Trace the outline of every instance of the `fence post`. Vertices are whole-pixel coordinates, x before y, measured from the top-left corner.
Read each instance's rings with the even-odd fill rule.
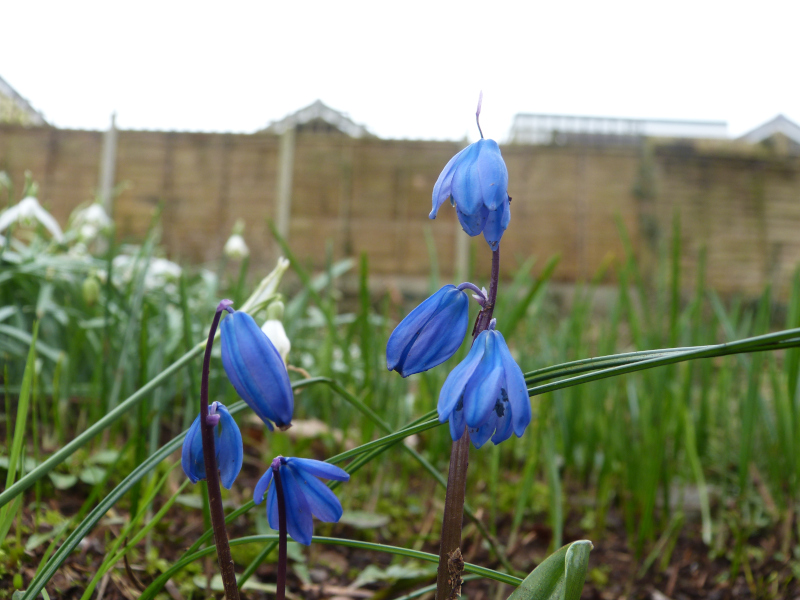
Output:
[[[280,135],[278,162],[278,167],[275,223],[278,232],[287,242],[289,238],[291,207],[291,200],[293,180],[293,168],[295,149],[295,127],[291,126]],[[280,246],[276,244],[276,254],[281,255]]]
[[[99,175],[98,197],[106,213],[113,218],[113,192],[115,180],[115,172],[117,148],[117,131],[115,122],[116,118],[116,113],[112,113],[110,127],[103,135],[103,139],[100,164]]]

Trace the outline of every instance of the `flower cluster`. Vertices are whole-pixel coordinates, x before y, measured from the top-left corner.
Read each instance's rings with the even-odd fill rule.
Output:
[[[292,389],[284,359],[268,336],[246,312],[233,310],[231,301],[223,300],[216,311],[215,324],[223,313],[229,313],[221,322],[222,363],[227,376],[239,395],[262,420],[269,430],[273,430],[273,423],[282,430],[291,426],[294,404]],[[288,532],[297,542],[310,544],[313,527],[312,514],[327,522],[338,521],[342,513],[341,505],[332,491],[313,476],[344,481],[350,476],[340,468],[314,460],[279,457],[278,466],[269,468],[256,488],[256,503],[260,502],[273,477],[273,469],[283,467],[283,495],[288,508]],[[209,405],[206,425],[213,426],[215,462],[219,471],[221,484],[227,489],[231,488],[242,467],[243,459],[243,442],[239,428],[227,408],[218,401]],[[187,433],[182,450],[182,466],[185,473],[193,483],[207,478],[203,451],[202,416],[198,415]],[[270,526],[278,530],[276,486],[269,489],[267,508]],[[273,321],[283,311],[279,310],[269,313]]]
[[[462,344],[468,326],[468,301],[465,289],[473,289],[482,309],[473,332],[473,344],[468,355],[448,376],[439,396],[438,409],[440,422],[448,421],[453,442],[459,440],[467,429],[474,445],[479,448],[490,439],[497,444],[513,435],[522,436],[532,417],[524,375],[514,360],[501,333],[495,330],[496,319],[492,319],[499,268],[499,243],[510,222],[510,198],[508,194],[508,172],[497,143],[481,136],[480,140],[463,149],[446,164],[433,189],[431,219],[435,218],[441,205],[447,200],[454,206],[463,229],[472,237],[482,233],[494,254],[490,297],[473,284],[447,285],[420,304],[395,328],[388,341],[386,353],[388,370],[395,370],[404,377],[430,369],[450,359]]]

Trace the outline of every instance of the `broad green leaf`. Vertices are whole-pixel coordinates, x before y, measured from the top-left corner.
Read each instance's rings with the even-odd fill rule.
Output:
[[[345,511],[340,520],[341,523],[349,525],[358,529],[366,529],[379,528],[388,524],[390,520],[389,516],[363,511]]]
[[[97,466],[92,465],[87,467],[86,467],[78,474],[81,481],[89,485],[96,485],[102,482],[107,470]]]
[[[587,572],[589,555],[593,546],[588,539],[574,542],[563,547],[551,555],[531,572],[507,600],[579,600]]]
[[[48,475],[55,488],[61,490],[69,489],[75,485],[78,480],[77,476],[70,474],[65,474],[50,472]]]

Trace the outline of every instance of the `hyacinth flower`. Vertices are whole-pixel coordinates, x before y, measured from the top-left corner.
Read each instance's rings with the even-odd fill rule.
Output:
[[[243,443],[240,431],[235,421],[225,406],[218,402],[213,402],[209,408],[207,422],[214,425],[214,444],[216,463],[218,467],[221,483],[227,490],[231,488],[242,467],[243,461]],[[206,479],[206,472],[203,453],[203,447],[200,423],[202,417],[198,415],[188,431],[183,443],[181,461],[183,471],[193,483]]]
[[[485,239],[493,251],[498,249],[500,240],[510,221],[510,198],[508,194],[508,172],[497,143],[490,139],[484,139],[479,123],[482,95],[481,93],[475,118],[482,138],[459,152],[448,162],[438,178],[432,193],[432,210],[428,218],[435,219],[442,204],[448,200],[456,208],[458,220],[465,232],[472,236],[483,233]]]
[[[388,369],[397,371],[404,377],[431,369],[451,358],[463,342],[468,324],[468,298],[464,290],[468,288],[477,292],[475,297],[482,306],[485,301],[485,294],[471,283],[463,283],[457,287],[453,285],[446,285],[424,301],[405,317],[392,333],[388,341],[386,353]]]
[[[231,313],[221,324],[222,351],[222,361],[225,372],[239,395],[272,431],[274,424],[283,430],[291,426],[294,405],[293,394],[287,370],[282,357],[265,333],[258,326],[250,315],[228,306],[224,309]]]
[[[494,318],[489,328],[478,335],[468,355],[448,376],[441,390],[437,408],[440,422],[449,421],[451,437],[453,441],[459,440],[468,426],[471,440],[478,449],[490,438],[496,445],[510,437],[513,432],[518,438],[522,435],[529,424],[532,416],[529,398],[523,373],[512,357],[502,334],[494,329]]]

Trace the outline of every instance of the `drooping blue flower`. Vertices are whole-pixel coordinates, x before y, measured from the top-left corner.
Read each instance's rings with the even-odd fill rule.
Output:
[[[258,326],[250,315],[241,311],[234,311],[221,322],[221,335],[222,361],[226,374],[240,396],[272,431],[272,421],[281,429],[290,426],[293,414],[293,394],[287,371],[282,358],[268,337]]]
[[[209,420],[217,422],[214,431],[214,448],[222,485],[227,489],[231,488],[242,467],[243,461],[243,443],[240,431],[235,421],[225,406],[217,401],[209,406]],[[201,428],[201,418],[199,414],[187,433],[183,443],[181,461],[183,471],[193,483],[206,479],[206,473],[204,461]]]
[[[296,541],[304,545],[310,545],[313,533],[313,522],[312,515],[324,522],[338,522],[343,512],[340,501],[329,487],[320,481],[318,477],[340,481],[348,481],[350,477],[344,470],[329,463],[311,459],[289,458],[278,456],[273,463],[279,470],[285,502],[288,534]],[[253,499],[256,504],[260,504],[267,490],[267,514],[269,526],[274,530],[279,530],[279,517],[276,487],[273,482],[273,466],[270,466],[255,486]]]
[[[452,441],[462,438],[465,427],[469,428],[471,441],[479,449],[489,438],[497,445],[511,436],[512,432],[519,437],[523,434],[533,416],[523,373],[512,357],[502,334],[494,329],[488,329],[478,335],[468,355],[448,376],[441,390],[437,407],[440,423],[448,420]]]
[[[388,370],[395,370],[404,377],[430,369],[446,361],[457,351],[464,339],[468,324],[468,297],[462,290],[452,285],[446,285],[424,301],[405,317],[392,333],[388,341],[386,352]]]
[[[448,199],[456,209],[458,218],[464,230],[472,237],[482,233],[492,250],[496,250],[502,236],[510,221],[510,211],[508,191],[508,172],[497,143],[490,139],[481,139],[456,154],[447,164],[441,173],[433,189],[431,219],[435,219],[442,203]]]

